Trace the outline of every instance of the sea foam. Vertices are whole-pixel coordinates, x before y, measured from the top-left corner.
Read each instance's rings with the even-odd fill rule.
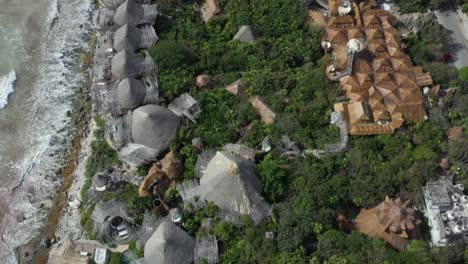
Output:
[[[11,71],[11,72],[6,75],[0,77],[0,109],[3,109],[8,103],[8,98],[10,94],[14,92],[14,88],[16,80],[16,74],[14,70]]]

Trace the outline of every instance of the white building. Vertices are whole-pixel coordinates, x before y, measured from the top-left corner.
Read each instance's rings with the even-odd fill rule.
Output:
[[[424,198],[430,227],[431,227],[431,238],[433,246],[446,246],[455,241],[460,240],[466,243],[468,242],[468,196],[463,194],[464,186],[461,184],[452,185],[452,181],[442,176],[439,180],[429,182],[423,189]]]

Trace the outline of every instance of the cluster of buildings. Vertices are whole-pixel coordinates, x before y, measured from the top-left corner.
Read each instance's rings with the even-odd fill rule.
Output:
[[[339,82],[341,87],[349,101],[336,103],[334,107],[337,112],[343,113],[347,123],[349,134],[356,135],[391,134],[406,122],[413,123],[427,118],[424,99],[421,88],[432,86],[433,82],[430,74],[423,72],[422,67],[414,67],[409,56],[405,54],[400,33],[394,26],[397,21],[389,12],[378,8],[370,1],[329,0],[329,8],[328,21],[322,41],[322,47],[332,56],[325,73],[329,79]]]
[[[196,101],[188,94],[183,94],[167,107],[159,105],[159,92],[157,78],[157,67],[149,53],[145,49],[155,44],[158,38],[153,26],[157,17],[158,12],[155,5],[141,3],[146,1],[129,0],[121,1],[102,1],[106,8],[99,9],[94,17],[97,30],[97,45],[95,55],[93,74],[93,86],[92,90],[96,109],[106,119],[106,138],[111,146],[119,152],[120,159],[132,167],[136,167],[157,160],[158,155],[168,149],[171,142],[175,139],[182,119],[187,118],[194,121],[201,112]]]
[[[159,263],[163,264],[184,263],[218,263],[218,247],[216,236],[207,236],[194,238],[180,227],[184,220],[180,208],[170,208],[166,203],[165,195],[170,186],[175,186],[184,170],[180,155],[174,151],[167,152],[181,125],[196,122],[201,110],[196,100],[188,94],[183,94],[165,106],[160,104],[156,65],[146,49],[155,44],[158,39],[154,26],[158,13],[156,6],[145,0],[100,0],[104,8],[97,10],[94,18],[97,31],[97,40],[94,60],[92,93],[94,102],[95,112],[100,114],[106,122],[105,136],[110,146],[118,152],[120,160],[133,169],[141,165],[154,164],[145,178],[130,171],[118,169],[107,169],[94,175],[91,188],[87,191],[87,207],[92,205],[93,234],[98,241],[70,241],[53,252],[52,264],[68,259],[80,263],[87,263],[91,258],[96,263],[106,263],[109,258],[109,250],[116,251],[104,244],[115,245],[124,255],[129,254],[128,245],[131,241],[136,241],[138,248],[144,248],[144,258],[134,259],[132,263]],[[239,225],[241,215],[249,215],[257,225],[271,213],[272,207],[261,198],[262,188],[260,181],[256,178],[255,161],[256,151],[239,144],[228,144],[220,151],[203,151],[201,140],[193,146],[202,153],[198,157],[197,174],[201,182],[196,181],[179,184],[178,188],[185,204],[192,209],[204,207],[208,201],[218,205],[222,219]],[[150,196],[155,197],[152,210],[145,213],[142,224],[138,225],[124,202],[117,197],[110,200],[104,199],[107,192],[115,192],[126,184],[138,186],[135,196],[145,197]],[[250,98],[251,102],[265,122],[273,122],[275,115],[259,98]],[[241,80],[229,86],[228,91],[239,96],[245,95],[245,87]],[[211,228],[208,218],[204,228]],[[160,160],[162,154],[167,154]]]

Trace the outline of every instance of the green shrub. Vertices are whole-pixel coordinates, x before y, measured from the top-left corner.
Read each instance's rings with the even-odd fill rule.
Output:
[[[161,40],[154,46],[149,49],[150,54],[155,60],[159,68],[166,70],[176,69],[181,68],[182,65],[191,65],[197,61],[197,59],[190,48],[181,44],[175,41],[169,40]]]
[[[462,5],[461,9],[463,13],[468,13],[468,3],[466,3]]]

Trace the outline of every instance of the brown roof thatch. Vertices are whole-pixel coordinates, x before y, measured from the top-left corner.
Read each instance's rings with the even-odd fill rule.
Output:
[[[355,221],[355,226],[358,231],[368,235],[381,238],[397,249],[401,250],[405,248],[408,238],[419,238],[419,227],[422,221],[417,218],[416,210],[409,206],[409,200],[404,203],[402,203],[400,199],[393,200],[387,197],[384,202],[383,202],[376,207],[371,209],[362,209]]]

